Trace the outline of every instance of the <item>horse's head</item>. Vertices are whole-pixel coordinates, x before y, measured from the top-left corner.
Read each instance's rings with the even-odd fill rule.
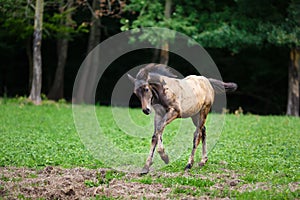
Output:
[[[148,115],[151,111],[151,104],[164,104],[165,102],[163,98],[163,90],[164,81],[160,78],[163,76],[174,78],[177,77],[170,70],[166,65],[151,63],[139,70],[139,71],[135,78],[128,74],[129,79],[134,83],[134,93],[137,95],[141,102],[142,106],[143,112]]]
[[[136,95],[140,100],[142,105],[142,109],[145,114],[148,115],[151,113],[151,103],[153,96],[151,86],[148,82],[147,79],[137,79],[128,74],[127,74],[129,79],[134,83],[134,92]]]

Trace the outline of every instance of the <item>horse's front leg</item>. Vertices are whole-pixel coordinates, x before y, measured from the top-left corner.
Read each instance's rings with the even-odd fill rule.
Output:
[[[163,115],[161,114],[163,113],[156,113],[155,120],[155,131],[152,137],[151,147],[150,150],[148,158],[147,157],[146,163],[143,169],[142,170],[142,174],[145,174],[149,172],[150,167],[152,164],[153,157],[156,146],[158,143],[158,148],[157,150],[161,157],[163,161],[167,164],[169,161],[168,155],[166,154],[163,146],[162,137],[163,131],[166,125],[170,123],[172,121],[177,118],[179,113],[174,109],[171,109]]]
[[[150,167],[152,164],[153,157],[154,153],[157,143],[157,139],[158,139],[156,134],[154,133],[152,137],[151,145],[149,155],[143,168],[141,174],[147,174],[149,171]]]
[[[169,158],[168,156],[165,152],[165,150],[163,144],[162,138],[163,130],[159,130],[155,133],[157,133],[158,139],[158,146],[157,151],[159,154],[162,160],[167,164],[169,163]]]
[[[152,162],[154,154],[155,149],[158,141],[158,130],[159,124],[162,120],[164,113],[165,113],[163,109],[159,107],[157,107],[157,108],[154,120],[154,133],[152,137],[151,145],[149,155],[143,168],[141,173],[143,174],[147,174],[149,171],[149,169],[153,162]]]

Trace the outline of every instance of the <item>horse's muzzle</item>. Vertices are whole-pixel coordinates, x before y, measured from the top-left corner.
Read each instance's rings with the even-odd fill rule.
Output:
[[[146,109],[143,109],[144,114],[149,115],[151,112],[152,111],[148,108],[144,108]]]

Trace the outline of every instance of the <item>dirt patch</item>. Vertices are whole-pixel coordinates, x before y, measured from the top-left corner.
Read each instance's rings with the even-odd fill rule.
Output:
[[[289,186],[290,191],[295,192],[295,191],[300,189],[300,182],[293,182],[295,183],[290,183]]]
[[[7,167],[5,168],[0,168],[0,195],[6,199],[29,198],[38,199],[36,198],[53,199],[90,199],[97,196],[105,196],[115,198],[125,198],[129,197],[132,199],[139,199],[142,197],[149,199],[154,199],[158,198],[163,199],[167,199],[168,194],[171,192],[171,188],[165,188],[159,184],[147,184],[126,182],[127,176],[123,176],[122,181],[112,177],[109,181],[104,179],[99,182],[99,178],[104,177],[109,170],[105,169],[94,169],[96,170],[82,168],[64,169],[56,167],[47,167],[42,170],[36,170],[24,168]],[[131,178],[137,175],[130,175]]]
[[[87,170],[80,168],[69,169],[65,169],[50,167],[46,167],[45,169],[40,171],[31,169],[21,168],[2,168],[0,169],[2,176],[0,183],[2,186],[2,192],[7,199],[19,197],[32,198],[38,198],[42,197],[48,199],[59,199],[66,198],[73,199],[73,197],[82,198],[86,196],[90,196],[92,193],[92,189],[85,186],[85,180],[95,177],[96,173],[101,173],[102,171],[91,170]]]
[[[206,194],[200,194],[196,197],[187,193],[181,194],[174,194],[175,189],[197,191],[196,187],[191,186],[175,185],[174,188],[166,187],[162,184],[158,183],[146,184],[131,180],[137,180],[144,178],[137,174],[119,174],[108,169],[91,169],[79,168],[65,169],[57,167],[48,166],[41,170],[25,168],[9,167],[4,167],[0,168],[0,197],[7,199],[16,199],[25,198],[36,199],[40,198],[47,199],[91,199],[98,196],[122,199],[142,199],[140,198],[150,199],[212,199]],[[197,175],[192,175],[188,173],[174,173],[154,172],[150,175],[154,180],[161,177],[165,178],[188,177],[199,178],[205,180],[212,180],[217,178],[225,178],[232,177],[232,175],[219,175],[211,174],[207,176],[201,174]]]
[[[241,184],[243,184],[243,180],[240,177],[243,175],[233,170],[229,170],[224,168],[220,170],[224,172],[222,173],[211,173],[209,177],[210,177],[210,180],[215,180],[216,182],[216,184],[210,187],[210,190],[219,190],[221,191],[225,189],[235,190],[240,187]]]
[[[271,189],[271,185],[267,183],[263,182],[258,182],[254,184],[245,184],[241,185],[238,189],[238,191],[242,193],[243,192],[249,192],[257,190],[269,190]]]
[[[242,179],[243,175],[231,170],[223,169],[221,173],[198,174],[178,173],[152,172],[150,175],[152,180],[155,180],[162,178],[190,177],[213,182],[214,184],[205,189],[189,185],[175,183],[172,188],[157,182],[153,181],[149,184],[138,182],[144,178],[136,174],[127,174],[113,171],[109,169],[91,169],[79,168],[65,169],[58,167],[48,166],[41,170],[25,168],[9,167],[0,167],[0,198],[9,199],[26,199],[24,198],[36,199],[40,198],[45,199],[92,199],[96,197],[109,197],[113,199],[197,199],[229,199],[221,194],[222,198],[210,197],[210,192],[217,191],[221,193],[225,190],[234,190],[241,193],[260,189],[263,190],[268,190],[272,189],[272,185],[262,182],[251,184],[245,183]],[[293,192],[299,189],[299,182],[295,182],[288,185],[289,190]]]
[[[142,197],[144,197],[148,199],[167,199],[167,198],[171,191],[171,188],[165,188],[160,184],[145,184],[139,183],[125,182],[121,180],[116,180],[109,184],[110,185],[109,187],[103,186],[98,187],[95,191],[94,191],[96,195],[100,190],[100,194],[104,194],[108,196],[117,197],[127,197],[133,199],[139,199]]]

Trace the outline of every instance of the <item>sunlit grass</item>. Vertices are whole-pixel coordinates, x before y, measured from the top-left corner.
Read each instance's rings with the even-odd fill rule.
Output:
[[[149,184],[161,183],[166,187],[174,188],[173,192],[174,196],[187,194],[194,196],[208,195],[219,197],[232,197],[240,199],[258,198],[256,199],[267,198],[288,199],[299,198],[299,188],[291,192],[288,184],[300,182],[300,118],[280,116],[234,115],[230,114],[225,116],[225,125],[216,146],[208,153],[209,161],[204,167],[199,168],[196,163],[187,177],[178,175],[173,177],[156,176],[148,175],[127,181]],[[34,106],[22,100],[0,100],[0,166],[10,166],[38,168],[50,165],[54,166],[95,168],[108,167],[105,163],[94,158],[81,141],[74,124],[72,112],[72,105],[67,104],[47,103],[41,106]],[[141,138],[134,135],[125,134],[115,121],[110,107],[104,107],[96,106],[96,115],[106,135],[121,149],[125,152],[148,153],[151,138],[153,131],[143,132]],[[190,130],[186,130],[187,137],[191,139],[185,144],[186,152],[174,152],[182,155],[176,160],[171,160],[170,164],[159,170],[160,173],[171,173],[182,174],[191,149],[193,135],[193,126]],[[220,190],[211,187],[216,184],[225,184],[227,179],[222,177],[231,174],[238,174],[239,185],[262,183],[268,185],[268,190],[260,190],[240,192],[227,186]],[[129,113],[133,122],[141,126],[149,125],[152,130],[154,125],[148,123],[149,118],[141,113],[141,109],[129,109]],[[180,125],[179,121],[168,127],[165,132],[164,138],[167,146],[176,135],[176,131]],[[201,146],[196,157],[196,162],[200,162]],[[127,112],[127,108],[117,108],[121,112]],[[207,176],[207,180],[201,179],[198,175]],[[206,136],[210,137],[209,127]],[[166,150],[173,153],[172,149]]]

